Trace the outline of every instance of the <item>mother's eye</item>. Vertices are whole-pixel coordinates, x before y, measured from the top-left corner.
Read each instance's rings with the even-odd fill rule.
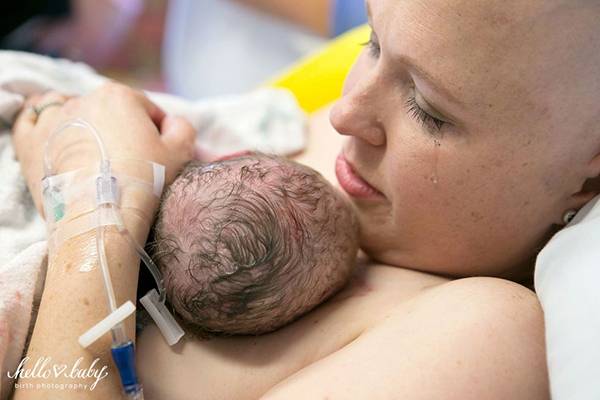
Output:
[[[409,115],[432,133],[439,132],[447,122],[430,114],[421,107],[416,100],[416,96],[411,96],[406,102],[407,111]],[[369,55],[374,58],[379,58],[381,54],[381,47],[375,31],[371,30],[371,34],[369,40],[361,45],[368,47]]]
[[[368,41],[364,43],[362,43],[362,45],[367,47],[369,51],[369,53],[372,57],[377,58],[380,56],[381,52],[381,48],[376,36],[374,32],[372,31],[371,30],[371,35]]]
[[[415,97],[413,96],[406,101],[406,106],[409,114],[422,125],[427,128],[437,132],[441,130],[446,123],[446,121],[441,120],[431,115],[421,108],[418,104]]]

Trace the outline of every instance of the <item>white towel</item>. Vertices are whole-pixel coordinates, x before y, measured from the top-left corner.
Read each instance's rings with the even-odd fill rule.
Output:
[[[107,81],[86,65],[19,52],[0,51],[0,375],[0,400],[6,399],[13,388],[13,382],[7,378],[7,371],[14,371],[20,361],[31,323],[32,311],[41,294],[45,272],[46,247],[44,222],[37,213],[15,158],[9,133],[10,126],[21,107],[26,96],[51,90],[56,90],[69,95],[79,95],[90,91]],[[149,93],[150,98],[168,113],[188,118],[198,131],[197,146],[214,155],[243,150],[257,150],[270,153],[289,154],[302,150],[305,145],[305,117],[291,94],[280,90],[264,89],[249,94],[199,102],[188,102],[166,94]]]
[[[7,376],[8,371],[14,371],[20,361],[28,334],[33,325],[32,320],[35,316],[31,309],[38,306],[41,297],[45,275],[46,242],[42,241],[30,245],[10,262],[0,266],[0,370],[2,374],[0,381],[0,399],[6,399],[13,390],[13,381]]]

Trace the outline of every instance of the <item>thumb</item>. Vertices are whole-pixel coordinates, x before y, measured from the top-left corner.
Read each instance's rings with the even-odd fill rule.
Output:
[[[168,149],[172,151],[187,155],[191,159],[194,153],[194,144],[196,136],[196,132],[194,128],[188,120],[182,117],[174,116],[167,116],[162,120],[160,128],[161,139]]]

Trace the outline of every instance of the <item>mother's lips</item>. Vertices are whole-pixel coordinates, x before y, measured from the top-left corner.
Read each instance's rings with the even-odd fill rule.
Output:
[[[368,183],[356,173],[343,154],[339,154],[336,160],[335,170],[337,178],[343,190],[347,192],[351,196],[364,199],[369,198],[378,198],[383,197],[383,194]]]

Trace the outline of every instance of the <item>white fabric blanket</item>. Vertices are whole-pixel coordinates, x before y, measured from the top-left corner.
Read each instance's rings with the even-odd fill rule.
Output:
[[[0,400],[6,399],[14,386],[7,376],[7,371],[14,371],[20,361],[32,320],[32,309],[41,295],[45,273],[46,244],[44,223],[36,211],[15,158],[10,138],[10,127],[26,96],[53,89],[68,94],[77,95],[86,93],[107,81],[85,65],[24,53],[0,51],[0,374]],[[288,154],[300,151],[305,145],[305,117],[292,95],[284,91],[264,89],[246,95],[199,102],[189,102],[165,94],[149,93],[150,97],[168,113],[187,117],[198,130],[197,146],[215,155],[250,149],[279,154]]]

